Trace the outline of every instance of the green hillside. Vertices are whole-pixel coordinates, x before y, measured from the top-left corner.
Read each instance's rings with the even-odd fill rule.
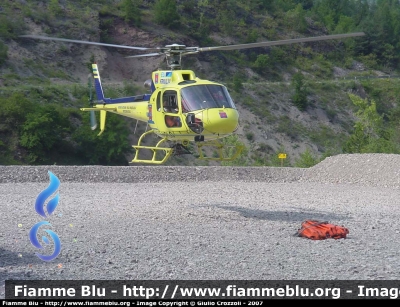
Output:
[[[400,2],[392,0],[369,1],[357,0],[250,0],[245,2],[236,0],[215,1],[211,0],[159,0],[155,1],[135,0],[95,0],[66,1],[58,0],[21,2],[6,0],[0,6],[0,164],[57,165],[129,165],[133,152],[132,146],[147,126],[112,114],[107,119],[106,132],[100,137],[90,129],[88,114],[78,109],[89,105],[89,94],[87,79],[92,61],[99,63],[106,95],[112,97],[146,93],[142,83],[150,78],[151,72],[166,65],[162,58],[126,59],[133,52],[120,49],[86,45],[24,39],[19,35],[34,34],[141,47],[159,47],[174,43],[205,47],[355,32],[365,32],[364,37],[229,51],[210,51],[184,58],[184,68],[194,70],[199,77],[226,83],[240,112],[240,127],[236,134],[224,140],[227,144],[240,143],[247,148],[238,160],[223,165],[260,165],[309,167],[328,156],[341,153],[381,152],[388,153],[400,153],[399,139],[400,104]],[[211,165],[188,156],[179,156],[169,161],[168,165]],[[283,152],[288,154],[284,161],[278,160],[278,154]]]

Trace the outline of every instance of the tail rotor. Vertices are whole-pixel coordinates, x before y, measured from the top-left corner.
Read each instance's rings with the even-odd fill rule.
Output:
[[[89,98],[89,103],[90,107],[93,107],[93,78],[92,74],[89,74],[88,76],[88,80]],[[95,130],[97,127],[97,123],[95,113],[95,111],[91,110],[90,113],[90,120],[91,130]]]

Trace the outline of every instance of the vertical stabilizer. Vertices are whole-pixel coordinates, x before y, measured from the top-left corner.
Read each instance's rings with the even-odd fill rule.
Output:
[[[96,93],[98,101],[104,101],[105,103],[103,90],[102,88],[101,81],[98,69],[97,64],[92,64],[92,68]],[[100,114],[100,131],[98,135],[99,136],[104,132],[105,128],[106,116],[106,111],[101,109]]]
[[[97,64],[92,64],[92,68],[94,80],[95,87],[97,98],[99,101],[103,101],[104,99],[104,95],[101,83],[100,76],[98,70]]]

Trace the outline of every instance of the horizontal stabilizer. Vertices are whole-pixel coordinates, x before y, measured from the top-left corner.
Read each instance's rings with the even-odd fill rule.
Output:
[[[115,107],[110,107],[104,106],[100,108],[82,108],[79,110],[84,111],[99,111],[103,110],[108,111],[112,111],[116,112],[117,110],[117,108]]]

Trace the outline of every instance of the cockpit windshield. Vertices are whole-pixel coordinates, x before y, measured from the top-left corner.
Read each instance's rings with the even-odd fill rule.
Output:
[[[202,109],[215,108],[236,108],[233,101],[230,96],[227,90],[224,86],[218,85],[213,85],[195,85],[183,88],[181,91],[182,109],[183,113],[188,112],[194,111]]]

